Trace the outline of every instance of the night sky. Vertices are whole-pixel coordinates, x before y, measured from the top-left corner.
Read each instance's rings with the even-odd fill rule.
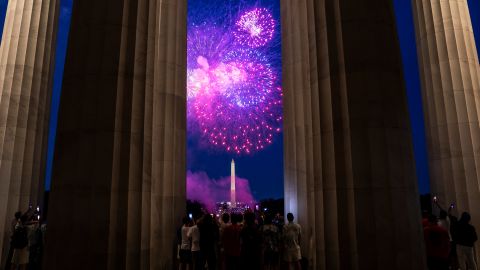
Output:
[[[420,193],[429,193],[429,180],[422,107],[421,103],[420,84],[413,23],[410,0],[394,0],[396,14],[403,59],[413,134],[415,154]],[[283,161],[282,137],[275,137],[274,143],[265,150],[249,156],[236,157],[237,173],[240,177],[248,179],[255,199],[283,197]],[[50,189],[50,181],[58,106],[62,80],[64,63],[71,12],[72,0],[61,0],[60,24],[58,33],[55,70],[53,91],[48,156],[48,163],[46,179],[46,188]],[[191,170],[208,172],[209,177],[216,179],[230,175],[230,162],[231,156],[223,154],[193,151],[189,148],[188,166]],[[480,0],[469,0],[470,12],[472,19],[478,49],[480,42]],[[3,29],[7,0],[0,0],[0,29]]]

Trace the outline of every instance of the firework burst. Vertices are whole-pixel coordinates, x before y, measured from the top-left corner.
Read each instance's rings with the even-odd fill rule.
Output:
[[[187,43],[187,86],[188,108],[188,131],[199,134],[201,140],[212,148],[238,154],[247,154],[261,150],[273,142],[276,133],[281,132],[282,118],[282,91],[280,86],[279,77],[278,56],[265,54],[268,50],[267,43],[275,37],[275,22],[267,8],[257,8],[241,14],[236,21],[232,20],[228,23],[222,23],[220,27],[214,23],[189,24]]]
[[[265,45],[272,40],[274,34],[275,28],[276,23],[271,14],[267,9],[263,8],[257,8],[248,12],[244,13],[236,23],[236,30],[234,34],[238,42],[243,45],[247,45],[253,48],[257,48]]]

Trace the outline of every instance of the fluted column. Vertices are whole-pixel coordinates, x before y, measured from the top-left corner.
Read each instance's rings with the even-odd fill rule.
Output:
[[[384,0],[281,0],[283,63],[285,162],[285,212],[294,212],[303,228],[302,253],[309,258],[312,269],[425,269],[420,218],[420,212],[407,103],[392,3]]]
[[[46,269],[133,269],[173,269],[176,229],[185,213],[186,139],[186,0],[121,0],[111,1],[83,0],[74,2],[70,36],[61,101],[53,173],[47,242]]]
[[[28,209],[29,204],[35,205],[40,204],[40,199],[44,190],[44,174],[46,157],[49,108],[52,84],[56,28],[59,0],[10,0],[8,4],[2,40],[0,47],[0,265],[4,265],[9,243],[10,223],[16,211],[24,211]]]
[[[458,211],[469,211],[472,215],[472,221],[476,227],[480,229],[480,192],[479,188],[480,174],[480,128],[479,124],[480,108],[480,69],[470,16],[466,0],[412,0],[413,4],[422,91],[431,182],[431,192],[439,197],[445,208],[452,202],[456,203]]]

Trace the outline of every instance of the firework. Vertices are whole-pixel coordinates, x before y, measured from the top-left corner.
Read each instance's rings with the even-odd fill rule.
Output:
[[[263,46],[272,40],[274,34],[275,28],[275,21],[270,13],[267,9],[263,8],[257,8],[253,10],[245,13],[244,13],[236,23],[236,30],[234,34],[238,42],[243,45],[247,45],[253,48],[255,48]]]
[[[276,54],[265,54],[266,50],[257,48],[264,45],[273,38],[275,23],[267,9],[256,9],[243,14],[238,21],[231,21],[230,25],[226,24],[204,23],[196,25],[189,25],[187,43],[187,71],[188,127],[189,133],[196,133],[200,135],[200,139],[212,148],[238,154],[246,154],[261,150],[273,142],[276,133],[281,132],[282,116],[282,91],[279,85],[279,68],[272,67],[272,63],[278,63],[278,58]],[[242,36],[242,29],[258,33],[250,37]]]

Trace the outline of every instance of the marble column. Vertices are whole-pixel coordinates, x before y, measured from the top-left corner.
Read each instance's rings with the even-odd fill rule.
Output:
[[[302,253],[309,259],[312,269],[425,269],[423,238],[420,220],[420,211],[406,94],[392,2],[383,0],[281,0],[283,58],[285,174],[285,211],[294,213],[303,228]]]
[[[56,30],[59,0],[10,0],[8,4],[2,40],[0,47],[0,222],[0,265],[4,265],[9,244],[10,230],[10,224],[16,211],[27,211],[29,204],[36,206],[40,203],[43,195],[50,99],[52,86]]]
[[[176,247],[176,230],[185,212],[186,142],[186,0],[119,0],[111,1],[83,0],[74,1],[69,46],[67,55],[54,161],[47,240],[46,269],[116,269],[173,269]]]
[[[417,40],[417,45],[425,120],[432,193],[438,196],[441,204],[446,208],[452,203],[456,204],[459,214],[464,211],[472,213],[472,222],[478,229],[480,225],[480,128],[479,124],[480,108],[480,68],[468,6],[466,0],[412,0],[413,5]]]

